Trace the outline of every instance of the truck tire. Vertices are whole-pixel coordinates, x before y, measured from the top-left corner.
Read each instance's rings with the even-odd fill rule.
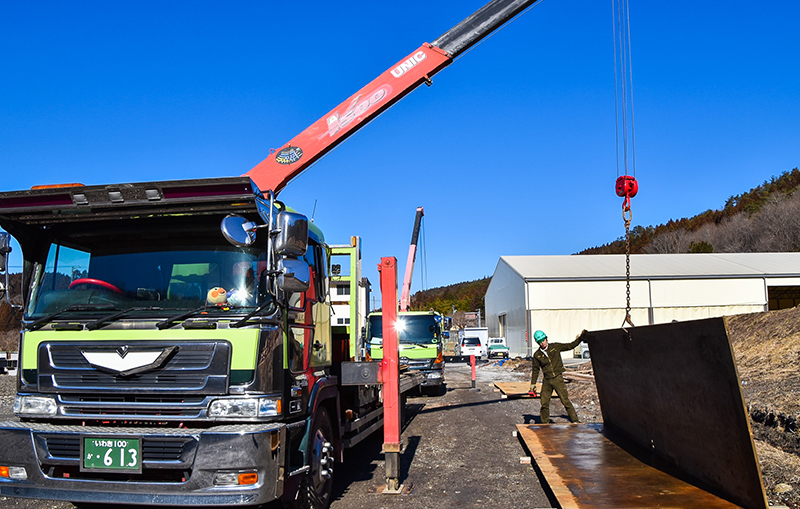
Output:
[[[332,442],[333,436],[331,421],[327,411],[324,407],[320,407],[314,417],[312,431],[309,440],[309,469],[304,476],[299,488],[296,500],[284,504],[285,507],[295,509],[327,509],[332,499],[334,460],[334,454]]]

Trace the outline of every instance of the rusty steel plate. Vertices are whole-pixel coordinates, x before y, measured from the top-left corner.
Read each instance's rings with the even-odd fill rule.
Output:
[[[607,427],[620,432],[642,447],[707,485],[724,498],[749,509],[768,507],[747,413],[733,354],[723,318],[709,319],[640,327],[590,332],[587,338],[604,422]]]
[[[537,424],[533,425],[517,425],[519,435],[548,484],[561,509],[630,508],[658,507],[681,508],[732,509],[740,507],[682,479],[678,471],[648,453],[636,454],[643,449],[618,437],[610,441],[602,424]]]

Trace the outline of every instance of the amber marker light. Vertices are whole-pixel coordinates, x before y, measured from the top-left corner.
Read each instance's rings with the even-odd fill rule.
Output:
[[[258,472],[248,472],[246,473],[240,473],[238,476],[238,485],[252,485],[258,482]]]
[[[31,190],[54,189],[57,188],[84,187],[84,184],[78,183],[66,183],[64,184],[40,185],[31,186]]]

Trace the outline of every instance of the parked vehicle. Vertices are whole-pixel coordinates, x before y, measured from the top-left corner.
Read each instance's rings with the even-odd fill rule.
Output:
[[[458,331],[459,337],[459,345],[463,345],[463,339],[467,337],[477,337],[479,340],[482,348],[480,356],[484,356],[487,355],[488,337],[488,327],[466,327]],[[461,355],[470,355],[461,353]]]
[[[477,358],[481,358],[485,353],[485,346],[481,342],[480,338],[475,336],[466,336],[461,339],[460,348],[460,355],[463,357],[468,357],[473,355]]]
[[[488,342],[487,357],[490,358],[498,357],[501,358],[509,358],[510,351],[507,345],[504,337],[495,337],[493,338],[489,338]]]
[[[444,383],[445,377],[442,330],[443,317],[439,313],[432,311],[400,311],[398,315],[398,320],[397,324],[400,362],[408,366],[410,371],[419,371],[424,377],[421,387],[432,387],[438,390]],[[371,358],[376,359],[383,359],[382,315],[379,311],[368,315],[366,337],[365,343],[369,345]]]

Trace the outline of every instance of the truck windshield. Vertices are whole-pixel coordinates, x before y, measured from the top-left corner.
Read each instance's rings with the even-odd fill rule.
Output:
[[[433,344],[438,343],[440,327],[434,315],[400,315],[397,322],[398,338],[400,343],[412,344]],[[377,339],[382,343],[382,316],[378,315],[374,315],[369,318],[369,333],[368,342],[373,343],[373,338]]]
[[[81,246],[75,243],[54,243],[50,246],[46,262],[39,265],[34,277],[31,296],[27,311],[28,316],[34,319],[57,313],[61,315],[93,309],[107,313],[111,310],[127,310],[149,312],[158,309],[160,313],[169,315],[181,310],[207,306],[210,313],[227,312],[232,309],[251,309],[259,304],[258,274],[266,268],[266,260],[255,249],[237,248],[223,243],[206,245],[196,240],[183,243],[174,239],[167,245],[143,247],[134,242],[98,247]]]

